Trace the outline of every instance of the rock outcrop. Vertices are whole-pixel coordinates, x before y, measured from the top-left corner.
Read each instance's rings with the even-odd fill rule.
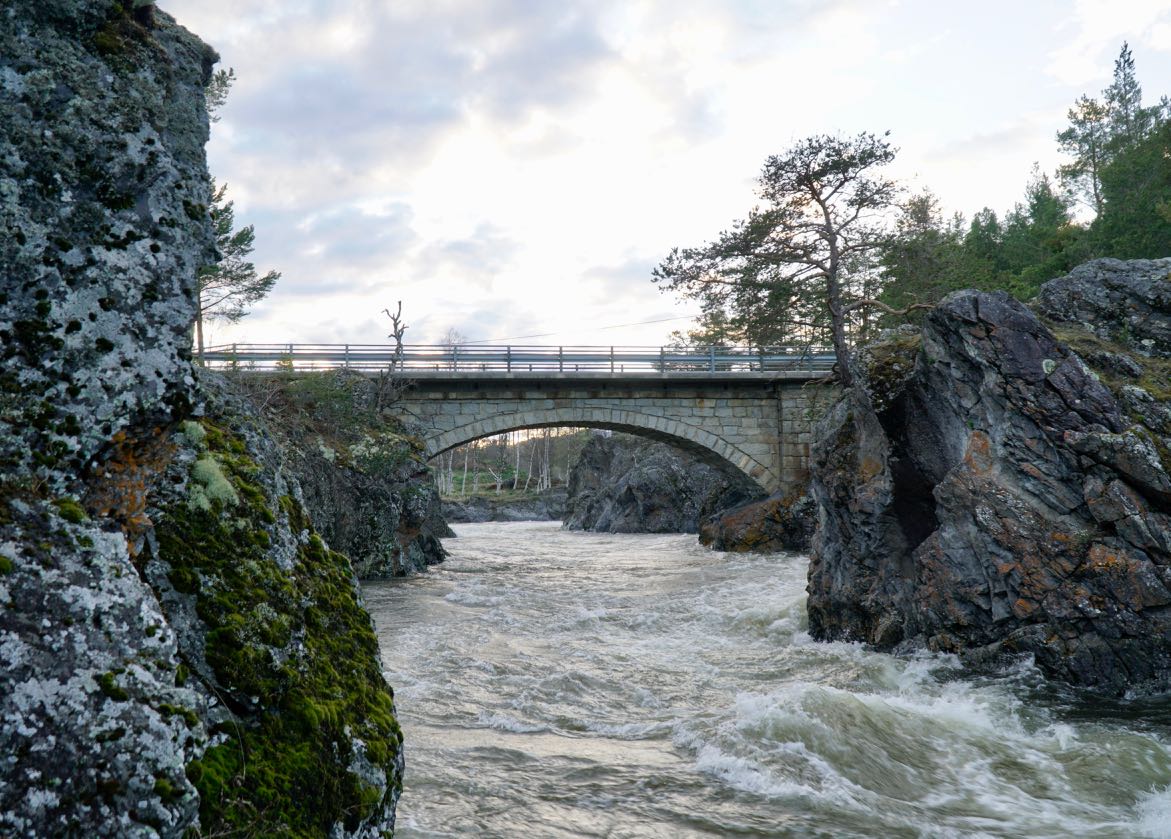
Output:
[[[669,445],[626,435],[598,436],[589,441],[569,474],[567,507],[564,526],[569,529],[619,533],[696,533],[700,520],[718,511],[760,496],[762,491],[747,478],[738,479],[703,463]]]
[[[237,386],[249,394],[257,410],[262,410],[281,447],[287,452],[288,466],[302,488],[306,509],[320,534],[331,547],[347,555],[360,579],[384,579],[416,572],[443,561],[446,553],[439,539],[453,535],[444,519],[438,493],[427,466],[422,439],[405,427],[389,407],[380,404],[377,385],[362,374],[340,371],[235,376]]]
[[[711,515],[702,522],[699,529],[699,542],[715,550],[744,553],[808,552],[816,525],[816,505],[805,491],[795,493],[771,496],[761,500],[749,502]]]
[[[442,502],[443,517],[450,523],[469,523],[561,520],[566,513],[567,501],[567,490],[561,486],[539,494],[518,498],[496,498],[492,496],[471,496],[465,499],[449,499]]]
[[[200,396],[189,360],[197,267],[215,258],[203,147],[208,134],[203,91],[216,54],[148,3],[107,0],[52,0],[0,6],[0,400],[0,834],[7,836],[184,836],[187,832],[370,836],[392,829],[402,756],[391,694],[382,678],[372,629],[345,558],[328,550],[312,532],[294,483],[283,475],[279,455],[245,415],[214,393],[201,417],[192,417]]]
[[[1149,356],[1171,358],[1171,285],[1167,280],[1171,274],[1171,258],[1154,260],[1133,260],[1099,259],[1081,265],[1066,276],[1045,283],[1033,305],[1041,316],[1052,322],[1077,324],[1086,328],[1100,339],[1121,343],[1127,350]],[[1133,374],[1135,367],[1129,366],[1127,370]]]
[[[928,315],[920,341],[906,337],[864,353],[877,412],[862,411],[846,396],[832,408],[816,429],[812,468],[819,521],[809,573],[810,632],[817,638],[865,640],[882,648],[925,644],[934,650],[1031,653],[1044,672],[1069,682],[1112,692],[1171,688],[1171,449],[1164,428],[1144,420],[1161,412],[1161,400],[1134,384],[1120,385],[1117,396],[1029,310],[1002,293],[955,292]],[[1139,335],[1135,318],[1117,318],[1118,311],[1142,312],[1140,347],[1156,349],[1169,314],[1166,275],[1141,262],[1110,294],[1097,312],[1089,294],[1073,292],[1070,277],[1046,285],[1040,299],[1098,327],[1111,322],[1126,325],[1129,336]],[[1158,360],[1130,354],[1138,382]],[[1108,270],[1119,278],[1126,267],[1110,263]],[[1075,308],[1054,302],[1078,300]]]

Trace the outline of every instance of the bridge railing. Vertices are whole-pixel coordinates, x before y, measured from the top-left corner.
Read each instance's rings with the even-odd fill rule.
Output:
[[[210,347],[203,352],[203,362],[207,367],[252,370],[316,370],[341,368],[373,372],[390,370],[408,373],[479,372],[516,373],[530,372],[640,374],[680,372],[734,373],[784,371],[828,372],[836,361],[832,349],[818,346],[776,347],[694,347],[690,348],[617,346],[437,345],[406,345],[400,351],[388,344],[246,344],[240,343]]]

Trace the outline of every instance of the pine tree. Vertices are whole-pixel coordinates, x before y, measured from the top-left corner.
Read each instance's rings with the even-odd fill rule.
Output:
[[[246,259],[254,250],[255,232],[253,224],[235,231],[234,202],[226,200],[226,184],[217,187],[213,178],[210,185],[209,211],[220,258],[214,263],[201,267],[197,273],[198,301],[195,325],[195,340],[198,357],[202,359],[204,348],[204,323],[208,320],[217,319],[234,322],[245,316],[252,305],[267,295],[281,275],[274,270],[259,276],[253,263]],[[204,92],[209,118],[213,122],[219,121],[218,110],[223,106],[235,77],[233,69],[214,72]]]
[[[1108,108],[1097,100],[1083,95],[1068,112],[1069,127],[1056,135],[1061,151],[1071,156],[1074,160],[1059,167],[1058,174],[1070,199],[1083,201],[1097,216],[1102,210],[1103,203],[1101,183],[1101,172],[1108,159],[1108,144],[1110,133]]]

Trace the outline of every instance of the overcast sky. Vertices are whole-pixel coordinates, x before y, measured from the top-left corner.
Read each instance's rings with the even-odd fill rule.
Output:
[[[949,210],[1007,209],[1019,200],[1034,161],[1050,172],[1060,161],[1053,138],[1075,97],[1104,88],[1123,39],[1130,41],[1148,102],[1171,91],[1171,0],[963,0],[662,0],[161,0],[160,5],[214,47],[239,77],[208,146],[210,167],[235,201],[238,222],[256,225],[256,265],[284,273],[271,296],[238,325],[212,327],[211,342],[385,342],[390,322],[379,312],[401,298],[410,342],[435,342],[451,327],[474,340],[496,339],[559,344],[658,344],[687,320],[608,328],[618,325],[688,316],[696,307],[663,295],[650,281],[651,270],[673,246],[700,245],[752,207],[754,180],[764,159],[810,133],[888,131],[901,150],[895,172],[913,187],[930,186]]]

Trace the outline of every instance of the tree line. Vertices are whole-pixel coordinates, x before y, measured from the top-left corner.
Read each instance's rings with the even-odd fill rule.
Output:
[[[680,345],[833,344],[844,383],[850,384],[849,346],[884,326],[916,317],[914,311],[958,288],[1003,289],[1023,300],[1034,296],[1042,283],[1093,257],[1156,258],[1171,255],[1171,99],[1145,106],[1132,52],[1125,43],[1116,61],[1112,80],[1099,97],[1081,96],[1068,111],[1068,125],[1055,135],[1066,162],[1051,175],[1035,166],[1020,202],[1002,215],[986,207],[968,217],[959,213],[945,217],[936,196],[927,190],[912,195],[884,172],[898,153],[887,135],[813,136],[766,160],[757,182],[758,205],[712,241],[698,247],[674,249],[655,270],[653,279],[661,288],[700,302],[702,313],[698,328],[673,336]]]
[[[590,431],[582,429],[543,428],[510,432],[470,442],[453,448],[437,456],[432,463],[436,482],[441,495],[447,497],[462,497],[485,494],[545,492],[555,486],[566,484],[570,470],[589,438]]]

